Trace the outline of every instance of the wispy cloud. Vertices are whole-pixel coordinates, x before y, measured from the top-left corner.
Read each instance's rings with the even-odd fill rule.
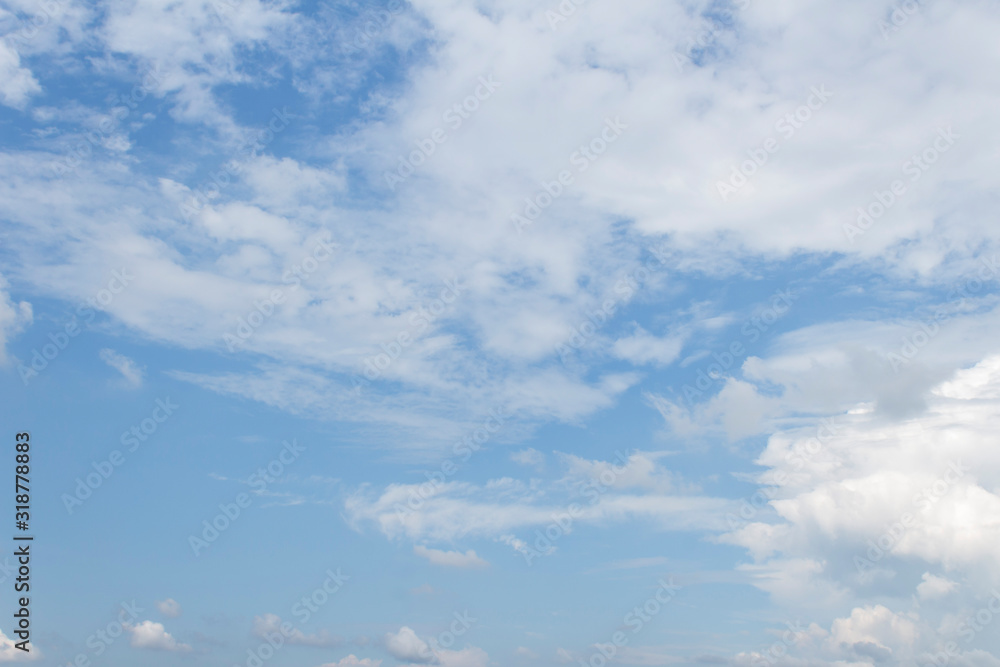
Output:
[[[118,371],[122,376],[127,384],[133,388],[137,388],[141,386],[143,381],[143,370],[138,366],[134,360],[109,348],[104,348],[99,353],[99,358],[112,368]]]

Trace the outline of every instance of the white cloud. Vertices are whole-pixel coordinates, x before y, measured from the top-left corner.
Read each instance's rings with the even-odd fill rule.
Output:
[[[351,654],[336,662],[326,663],[319,667],[380,667],[382,661],[378,659],[365,658],[361,659],[357,658],[355,655]]]
[[[136,388],[142,385],[143,379],[143,370],[137,366],[134,360],[109,348],[105,348],[99,351],[99,358],[108,365],[118,371],[130,386]]]
[[[25,662],[37,660],[43,657],[42,652],[33,644],[28,644],[29,651],[27,652],[15,647],[15,643],[22,640],[9,638],[0,630],[0,663],[7,662]]]
[[[21,67],[19,54],[8,40],[3,40],[0,44],[0,103],[16,109],[23,109],[32,95],[41,92],[41,87],[29,69]],[[6,13],[1,8],[0,12]]]
[[[427,663],[433,659],[433,655],[427,643],[418,637],[414,630],[404,625],[398,632],[385,634],[385,643],[387,651],[398,660],[419,663]]]
[[[178,642],[170,633],[166,632],[164,625],[148,620],[135,625],[126,626],[130,636],[130,645],[134,648],[174,652],[186,652],[192,650],[189,645]]]
[[[435,654],[438,663],[441,667],[487,667],[490,663],[488,655],[483,649],[476,647],[471,647],[460,650],[439,650]]]
[[[633,488],[653,490],[665,493],[682,491],[688,493],[697,492],[697,487],[683,483],[677,475],[660,464],[659,460],[670,456],[672,452],[642,452],[638,451],[624,452],[618,451],[614,460],[609,461],[585,459],[574,454],[556,453],[566,466],[567,478],[577,481],[598,483],[600,486],[619,490]]]
[[[913,619],[893,612],[880,604],[873,607],[855,608],[849,617],[835,620],[832,625],[830,635],[827,641],[833,651],[842,650],[846,657],[852,654],[861,659],[870,658],[882,663],[891,657],[901,661],[913,658],[913,650],[919,634],[918,627]]]
[[[922,577],[922,582],[917,586],[916,590],[918,597],[922,600],[934,600],[944,597],[953,591],[958,587],[958,583],[943,577],[939,577],[928,572],[925,572]]]
[[[544,466],[545,459],[545,455],[541,452],[533,448],[529,448],[512,453],[510,456],[511,460],[521,465],[539,468]]]
[[[999,377],[994,372],[996,357],[990,357],[969,369],[956,372],[950,379],[931,386],[923,398],[927,408],[908,418],[888,418],[866,406],[805,426],[789,427],[772,435],[757,463],[765,468],[755,479],[769,490],[768,503],[738,522],[722,540],[748,548],[756,563],[745,568],[757,584],[782,602],[811,606],[821,598],[842,603],[883,592],[904,600],[915,592],[921,599],[938,599],[937,613],[967,602],[981,591],[999,584],[995,544],[1000,540],[1000,526],[991,518],[1000,515],[1000,455],[995,447],[986,446],[1000,429]],[[948,580],[927,573],[929,567],[942,568],[949,574]],[[947,592],[956,594],[949,602],[941,597]]]
[[[422,331],[380,377],[398,383],[409,402],[431,393],[448,397],[441,420],[455,422],[473,405],[509,405],[525,418],[574,422],[612,405],[638,378],[623,376],[594,380],[582,369],[548,368],[559,345],[611,295],[619,306],[683,290],[687,270],[737,276],[747,257],[783,258],[794,252],[847,253],[845,263],[883,256],[887,275],[945,280],[961,262],[959,249],[995,245],[988,162],[976,148],[996,133],[981,77],[971,76],[963,55],[968,44],[988,40],[998,18],[983,6],[952,7],[929,24],[911,22],[887,52],[882,39],[862,40],[852,59],[830,63],[822,57],[830,45],[873,31],[875,11],[859,4],[832,15],[817,5],[769,14],[752,5],[716,38],[739,50],[739,58],[713,52],[704,66],[678,70],[667,43],[682,44],[703,30],[703,16],[680,4],[643,1],[619,11],[590,5],[559,31],[544,31],[546,8],[513,4],[497,22],[472,8],[417,3],[386,30],[385,41],[405,46],[426,33],[440,36],[439,57],[406,69],[407,85],[375,94],[389,98],[382,113],[309,140],[324,159],[262,156],[245,162],[244,189],[231,189],[182,230],[163,221],[178,219],[186,163],[154,186],[123,158],[96,155],[90,170],[65,181],[53,198],[46,169],[57,154],[7,152],[0,164],[3,200],[17,229],[12,245],[20,260],[19,278],[60,299],[86,298],[98,271],[126,259],[143,267],[143,277],[107,309],[110,317],[140,336],[198,349],[223,350],[222,339],[310,248],[309,236],[330,228],[352,255],[329,262],[243,345],[243,353],[320,381],[287,400],[270,372],[179,373],[204,387],[292,409],[381,424],[379,383],[347,406],[339,395],[439,292],[443,280],[457,277],[469,285],[456,306]],[[294,78],[301,88],[336,89],[326,77],[366,80],[368,60],[341,62],[320,33],[316,20],[275,4],[246,0],[220,22],[211,3],[161,1],[109,8],[92,45],[158,68],[155,92],[175,117],[232,140],[243,129],[216,95],[215,86],[271,84],[271,73],[240,68],[240,54],[257,48],[294,68],[326,58],[335,63]],[[503,85],[410,181],[372,208],[343,204],[345,173],[358,173],[376,185],[413,141],[441,123],[441,114],[491,72]],[[923,147],[947,119],[964,136],[892,211],[900,224],[879,224],[852,245],[841,228],[878,183],[891,181],[902,159]],[[509,219],[541,181],[550,181],[575,150],[616,114],[630,127],[525,234],[514,233]],[[718,199],[714,185],[817,85],[826,85],[835,95],[727,205]],[[624,337],[607,325],[586,346],[597,361],[625,357],[637,363],[669,363],[680,339],[659,339],[641,330]],[[669,246],[673,260],[634,295],[615,294],[616,285],[656,242]],[[707,417],[716,421],[734,407],[726,427],[734,438],[754,432],[769,415],[764,404],[745,409],[737,386]],[[954,114],[946,119],[919,75],[926,67],[950,76]],[[34,251],[53,237],[64,238],[65,263]],[[878,147],[843,141],[845,135],[887,137]],[[422,418],[425,401],[396,415],[395,422]],[[933,62],[921,46],[932,36],[942,42]],[[856,77],[855,61],[870,64],[868,77]],[[531,58],[505,48],[514,38]],[[483,358],[489,358],[495,371],[483,377]],[[192,247],[199,262],[183,260]]]
[[[463,553],[456,551],[444,551],[426,548],[420,545],[414,545],[414,552],[415,554],[429,560],[432,564],[463,569],[488,567],[489,563],[477,555],[474,550],[469,550]]]
[[[181,605],[171,598],[165,600],[156,602],[156,607],[160,613],[169,618],[176,618],[180,616],[182,612]]]
[[[639,329],[623,337],[609,322],[588,341],[579,369],[556,366],[554,349],[603,304],[650,243],[665,242],[676,259],[618,307],[683,291],[688,271],[750,278],[746,263],[834,257],[836,269],[920,289],[946,286],[966,269],[970,250],[996,248],[994,155],[998,93],[982,76],[1000,64],[993,42],[1000,20],[990,3],[940,3],[886,41],[875,26],[883,11],[867,3],[752,3],[714,37],[721,44],[678,72],[671,47],[703,32],[703,12],[679,2],[588,3],[556,32],[545,30],[547,7],[525,3],[441,3],[419,0],[383,37],[396,46],[433,34],[436,57],[416,60],[399,89],[378,91],[364,103],[378,110],[309,140],[307,155],[246,160],[243,188],[230,190],[188,225],[176,225],[186,159],[167,165],[172,179],[155,185],[123,155],[95,156],[87,171],[53,184],[46,167],[63,155],[37,148],[0,154],[0,197],[16,279],[37,294],[77,303],[94,295],[108,267],[135,266],[137,282],[103,309],[112,322],[134,335],[185,348],[222,352],[222,338],[301,261],[322,229],[333,229],[349,253],[323,265],[246,341],[238,358],[264,361],[229,373],[179,370],[172,377],[302,414],[380,424],[386,446],[441,447],[475,428],[469,407],[504,406],[518,422],[578,421],[613,406],[640,376],[593,373],[596,362],[623,359],[635,364],[670,364],[683,344]],[[995,581],[998,499],[997,426],[996,308],[985,301],[955,307],[953,322],[897,373],[886,360],[917,319],[839,322],[798,329],[750,357],[692,405],[658,392],[648,398],[677,436],[740,439],[767,434],[761,482],[785,473],[772,502],[724,540],[747,548],[754,561],[742,570],[777,598],[855,610],[835,629],[850,650],[837,660],[878,659],[906,642],[879,625],[905,622],[855,598],[876,595],[930,599],[943,589],[931,569],[957,584],[941,604]],[[277,72],[292,65],[298,89],[315,95],[368,72],[337,60],[300,77],[308,52],[330,53],[315,24],[286,5],[245,0],[221,22],[201,0],[116,3],[89,21],[79,11],[35,39],[22,56],[75,49],[156,67],[155,93],[176,119],[231,140],[243,130],[215,88],[270,85],[272,73],[243,68],[240,53],[260,49]],[[348,499],[348,514],[394,538],[443,541],[471,535],[525,547],[512,531],[545,524],[574,497],[562,487],[494,479],[485,485],[444,484],[405,527],[392,514],[417,486],[395,485]],[[643,519],[669,529],[716,529],[730,503],[690,492],[651,455],[635,455],[598,501],[584,508],[580,524]],[[368,208],[344,197],[348,172],[375,184],[480,76],[492,73],[504,86],[408,183]],[[629,125],[622,137],[523,234],[513,233],[509,216],[612,116]],[[834,96],[728,203],[718,198],[717,182],[776,130],[774,122],[797,107],[813,86],[827,86]],[[944,124],[962,136],[864,236],[850,242],[843,225],[899,174],[901,162],[927,146]],[[449,278],[466,283],[458,302],[421,330],[372,384],[355,393],[350,382],[412,326]],[[949,468],[950,455],[973,468],[952,485],[862,574],[854,565]],[[41,87],[18,53],[0,45],[2,103],[22,108]],[[31,318],[30,304],[9,301],[0,299],[0,351]],[[844,422],[800,468],[783,457],[810,451],[817,415],[839,415]],[[613,474],[612,462],[568,457],[567,486],[589,475]],[[436,443],[392,437],[413,432],[441,434]]]
[[[373,497],[368,488],[354,492],[345,502],[345,515],[355,527],[371,523],[390,539],[404,537],[417,541],[449,542],[472,537],[500,541],[523,553],[527,546],[513,531],[553,523],[553,516],[567,517],[571,505],[575,506],[571,530],[583,525],[630,521],[646,521],[663,530],[700,530],[723,529],[725,509],[733,507],[731,501],[699,495],[696,487],[682,482],[675,474],[655,462],[665,455],[637,452],[618,461],[591,461],[571,455],[562,455],[567,471],[565,478],[543,485],[507,478],[493,479],[482,485],[454,482],[437,485],[429,492],[418,484],[392,484]],[[401,515],[397,507],[405,507],[413,497],[423,499],[418,510]]]
[[[653,364],[666,366],[679,358],[685,340],[681,337],[659,338],[636,326],[636,331],[630,336],[616,340],[612,347],[612,355],[637,365]]]
[[[109,50],[130,55],[146,63],[158,74],[157,94],[172,93],[176,96],[174,113],[179,119],[216,125],[231,133],[235,132],[235,125],[220,108],[212,92],[212,87],[224,83],[235,83],[247,80],[238,63],[238,50],[262,43],[288,23],[290,17],[279,8],[254,0],[247,0],[234,7],[222,4],[215,6],[194,0],[175,2],[157,1],[134,5],[120,5],[110,8],[104,24],[106,45]]]
[[[419,637],[414,630],[404,625],[397,633],[387,633],[384,638],[387,651],[398,660],[416,664],[433,664],[442,667],[488,667],[489,661],[487,653],[478,647],[469,647],[459,650],[442,649],[432,650],[428,643]]]
[[[12,302],[6,289],[8,286],[6,280],[0,275],[0,364],[6,364],[8,360],[6,347],[10,339],[33,322],[33,314],[31,304],[23,301],[16,303]]]

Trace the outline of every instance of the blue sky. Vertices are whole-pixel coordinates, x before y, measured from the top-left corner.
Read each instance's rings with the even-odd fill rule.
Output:
[[[3,595],[0,660],[44,665],[314,667],[645,665],[999,667],[1000,381],[996,151],[998,9],[990,3],[656,2],[263,2],[256,0],[101,2],[3,0],[0,4],[0,389],[4,433],[32,432],[33,651],[14,648],[12,596]],[[13,590],[13,546],[0,546],[0,586]]]

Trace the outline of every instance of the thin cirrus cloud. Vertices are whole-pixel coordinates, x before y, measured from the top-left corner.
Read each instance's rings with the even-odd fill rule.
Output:
[[[335,662],[325,663],[318,667],[380,667],[382,660],[369,658],[357,658],[353,653]]]
[[[143,370],[138,366],[134,360],[111,349],[106,348],[99,351],[99,356],[106,364],[120,373],[122,377],[129,386],[136,388],[142,385],[143,379]]]
[[[488,566],[488,562],[478,556],[475,551],[469,550],[464,553],[457,551],[446,551],[427,548],[421,545],[414,545],[414,554],[426,559],[432,564],[447,567],[466,569],[484,568]]]

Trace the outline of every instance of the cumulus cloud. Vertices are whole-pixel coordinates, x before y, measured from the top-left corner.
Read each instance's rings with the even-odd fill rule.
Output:
[[[941,598],[947,595],[957,588],[958,584],[957,582],[925,572],[922,577],[922,582],[917,586],[916,590],[918,597],[922,600],[933,600]]]
[[[15,644],[21,640],[9,638],[0,630],[0,662],[23,662],[34,661],[42,658],[44,654],[33,644],[28,645],[30,651],[26,652],[16,647]]]
[[[830,418],[813,427],[780,432],[772,436],[757,462],[769,469],[758,478],[771,489],[774,518],[764,523],[753,517],[722,539],[748,548],[761,563],[778,553],[791,563],[809,559],[823,566],[785,572],[808,590],[808,580],[817,579],[858,591],[872,590],[882,578],[903,567],[901,560],[911,558],[951,570],[961,569],[978,578],[981,585],[995,584],[996,551],[990,545],[1000,538],[1000,527],[987,518],[1000,514],[1000,496],[995,495],[1000,475],[1000,461],[993,449],[981,446],[997,433],[997,399],[993,397],[1000,378],[984,372],[997,364],[992,357],[931,389],[925,414],[902,421],[880,419],[868,408]],[[940,589],[944,583],[930,576],[923,580],[925,594]],[[775,589],[775,580],[761,578],[762,587]],[[773,561],[773,569],[782,569],[780,556]]]
[[[384,638],[386,648],[389,653],[398,660],[416,664],[431,664],[443,667],[486,667],[489,663],[488,653],[477,647],[467,647],[460,650],[445,649],[436,647],[432,648],[426,641],[418,636],[415,631],[407,626],[403,626],[397,633],[387,633]]]
[[[134,648],[173,652],[186,652],[192,650],[189,645],[178,642],[171,634],[167,632],[163,624],[148,620],[137,624],[126,626],[130,636],[130,645]]]
[[[403,626],[397,633],[387,633],[384,638],[387,651],[397,660],[419,663],[427,663],[433,659],[433,655],[427,643],[418,637],[415,631],[407,626]]]

